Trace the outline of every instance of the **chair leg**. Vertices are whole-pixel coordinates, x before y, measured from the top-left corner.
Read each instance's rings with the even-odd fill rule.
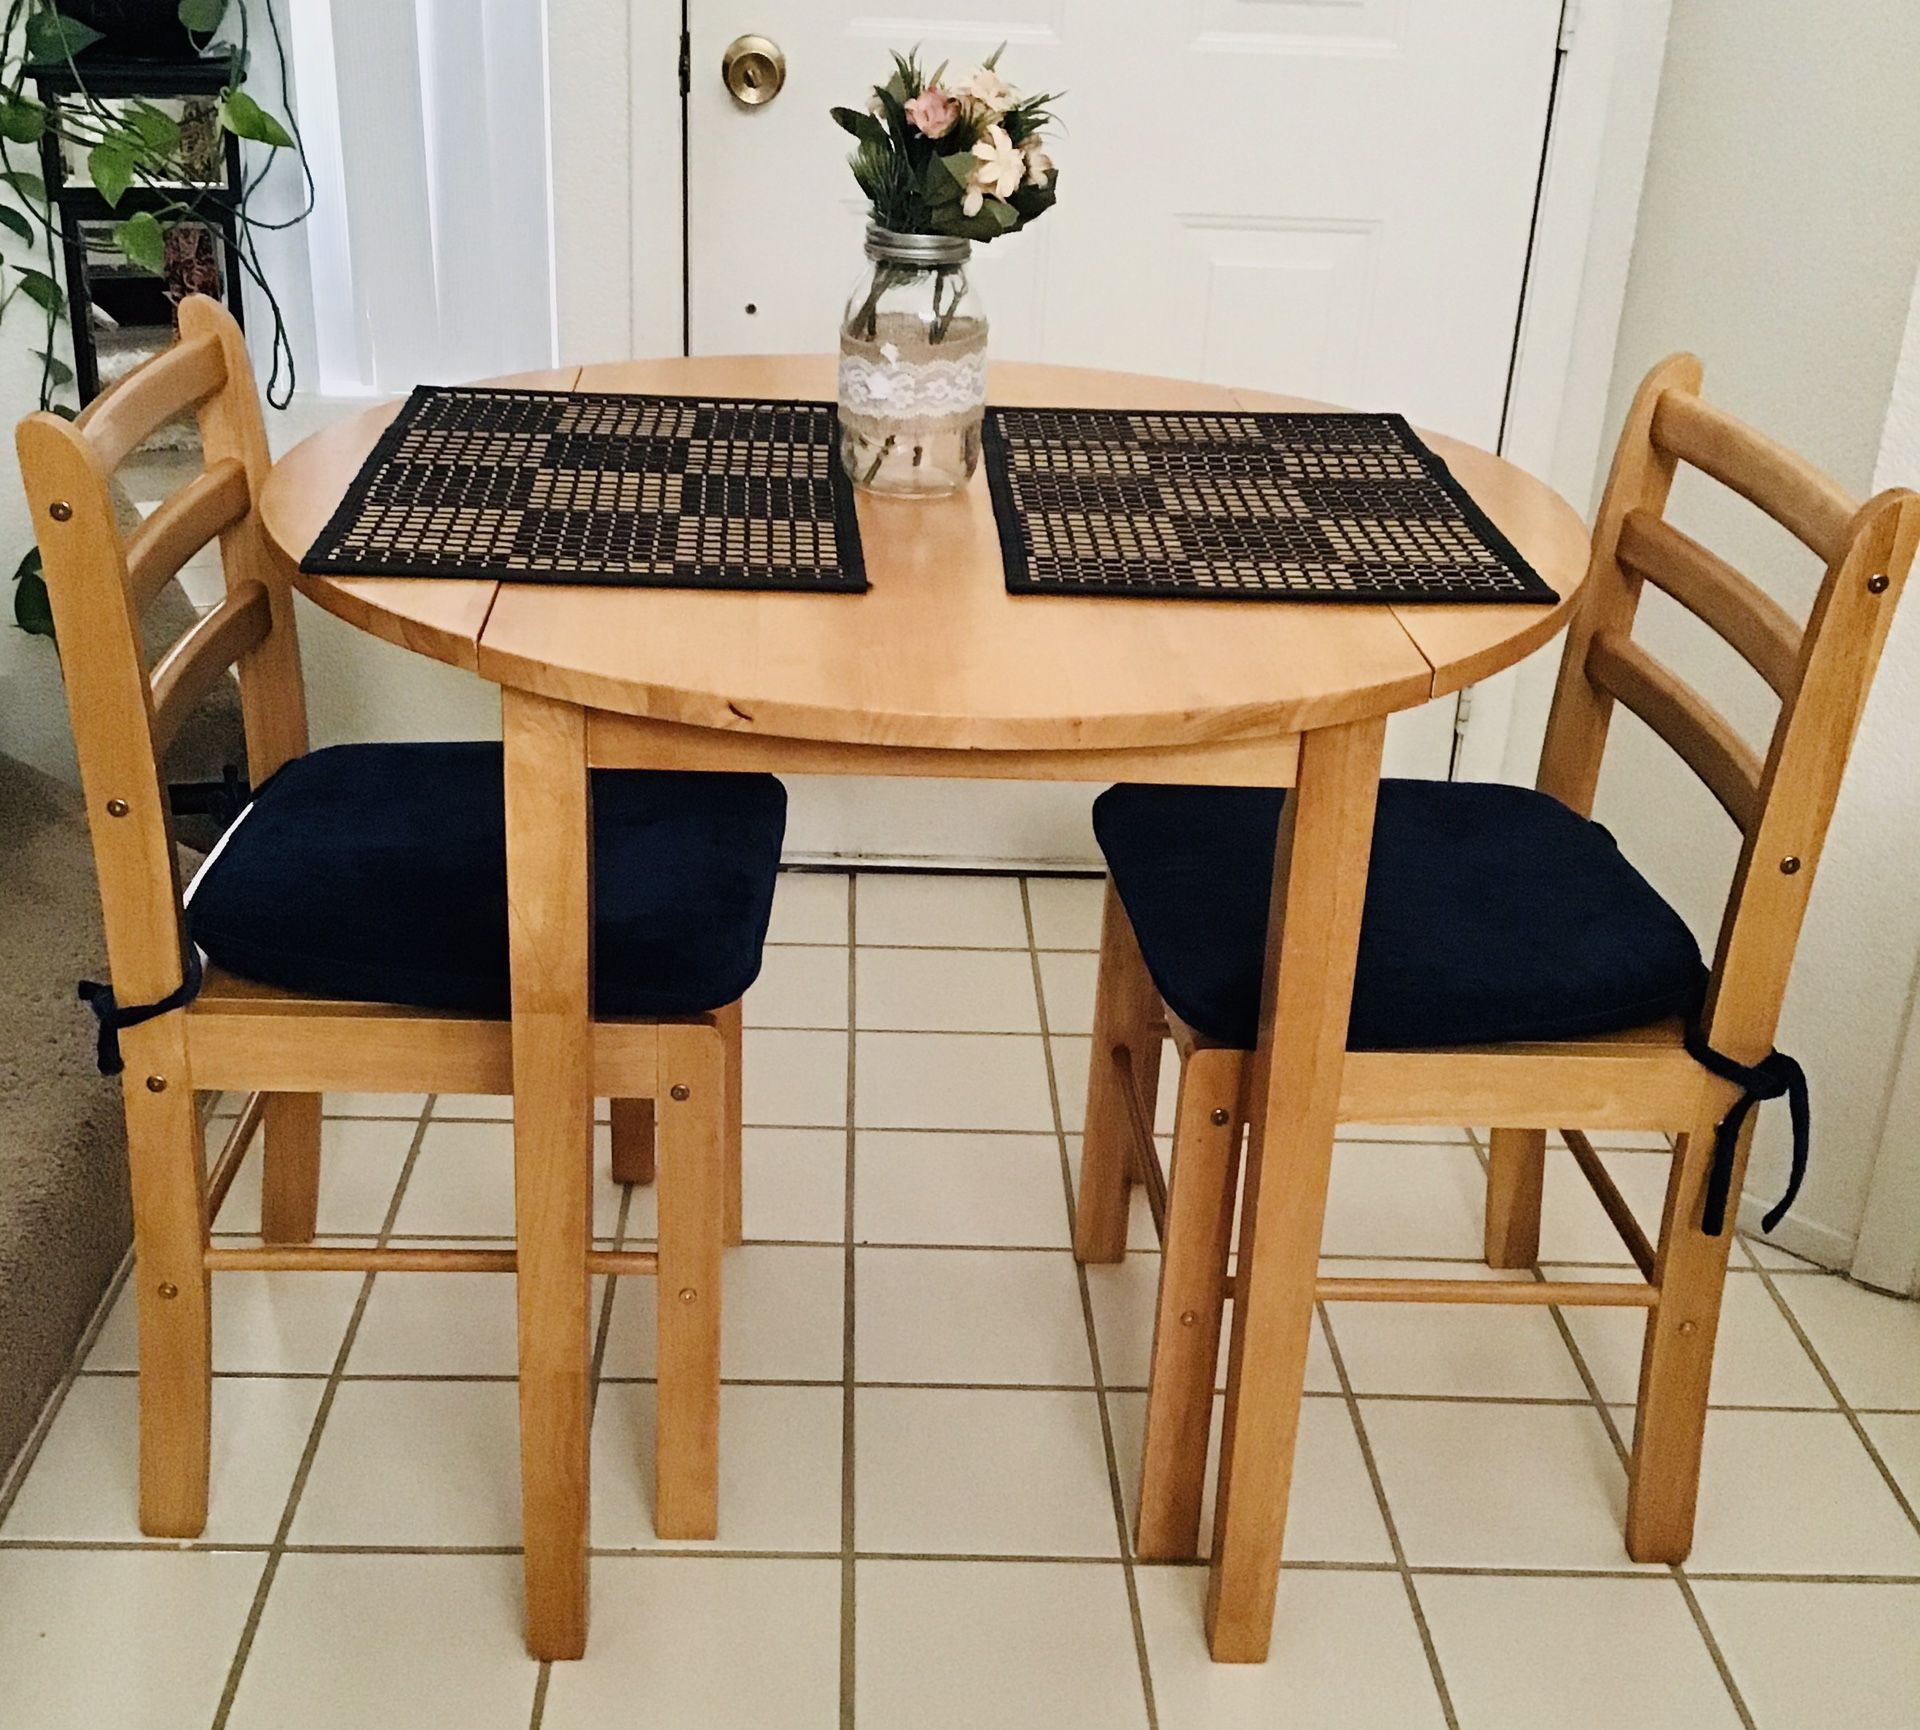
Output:
[[[1538,1258],[1544,1178],[1546,1131],[1535,1129],[1495,1129],[1490,1134],[1488,1184],[1485,1209],[1484,1256],[1490,1268],[1523,1269],[1532,1267]]]
[[[655,1527],[660,1538],[709,1539],[717,1534],[721,1264],[725,1225],[725,1039],[710,1023],[663,1024],[660,1034],[657,1416]]]
[[[1649,1313],[1642,1357],[1626,1523],[1626,1548],[1636,1562],[1683,1562],[1691,1549],[1712,1364],[1727,1264],[1735,1230],[1731,1206],[1724,1230],[1715,1238],[1700,1230],[1702,1202],[1712,1161],[1714,1127],[1707,1123],[1679,1138],[1669,1182],[1656,1264],[1660,1306]],[[1730,1195],[1738,1203],[1753,1125],[1750,1118],[1738,1150]]]
[[[615,1183],[649,1185],[655,1180],[655,1111],[652,1099],[610,1099],[611,1137],[611,1175]]]
[[[260,1235],[269,1244],[303,1244],[311,1241],[315,1231],[320,1170],[322,1096],[316,1093],[269,1093],[263,1099],[264,1148]]]
[[[1227,1265],[1236,1190],[1244,1054],[1226,1050],[1195,1050],[1182,1070],[1148,1396],[1136,1544],[1137,1555],[1146,1560],[1182,1560],[1198,1554],[1215,1374],[1228,1287]]]
[[[179,1015],[123,1034],[127,1066],[123,1079],[134,1217],[139,1377],[139,1520],[141,1532],[156,1538],[192,1539],[201,1535],[206,1523],[209,1480],[211,1391],[209,1278],[203,1262],[208,1230],[202,1132],[191,1082]]]
[[[724,1241],[730,1246],[740,1245],[743,1235],[742,1155],[743,1151],[743,1003],[738,1001],[716,1012],[714,1018],[723,1039],[725,1068],[723,1141],[724,1157]]]
[[[1149,1102],[1156,1097],[1161,1053],[1161,1004],[1121,901],[1109,879],[1106,890],[1075,1231],[1075,1255],[1082,1263],[1113,1263],[1124,1258],[1133,1173],[1131,1120],[1113,1051],[1125,1047],[1138,1088]]]

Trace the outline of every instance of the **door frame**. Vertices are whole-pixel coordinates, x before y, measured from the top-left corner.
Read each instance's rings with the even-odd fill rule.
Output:
[[[1672,0],[1561,0],[1560,62],[1547,132],[1501,450],[1588,513],[1596,488],[1610,383]],[[616,0],[547,0],[549,78],[570,100],[549,104],[558,353],[562,362],[684,352],[684,82],[681,7]],[[1460,722],[1454,771],[1464,777],[1532,782],[1554,677],[1554,656],[1541,654],[1476,688]]]

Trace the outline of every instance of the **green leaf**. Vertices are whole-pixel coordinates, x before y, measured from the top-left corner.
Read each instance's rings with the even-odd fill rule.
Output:
[[[9,206],[0,205],[0,225],[4,227],[30,243],[36,239],[36,232],[27,217],[19,211]]]
[[[878,119],[869,113],[844,107],[835,107],[829,111],[836,123],[863,143],[886,149],[889,145],[888,132]]]
[[[11,142],[22,144],[38,143],[46,131],[46,112],[40,104],[18,92],[0,93],[0,136]]]
[[[238,89],[229,89],[221,97],[219,107],[221,123],[230,132],[241,138],[277,148],[292,147],[293,139],[281,122],[267,112],[247,93]]]
[[[47,205],[47,194],[44,181],[39,175],[24,171],[0,171],[0,181],[9,186],[25,201],[43,206]]]
[[[156,217],[151,212],[141,211],[115,226],[112,232],[113,242],[130,262],[156,274],[163,273],[165,266],[164,234]]]
[[[163,111],[149,103],[137,101],[130,109],[126,117],[130,129],[146,152],[164,156],[178,149],[181,141],[181,131],[177,122]]]
[[[110,207],[116,207],[134,181],[136,162],[134,152],[120,139],[110,139],[93,148],[88,157],[89,172],[95,188]]]
[[[65,311],[65,294],[52,278],[37,270],[16,267],[21,277],[20,287],[34,302],[57,317]]]
[[[36,12],[27,22],[25,33],[26,56],[30,62],[62,64],[104,38],[101,33],[52,9]]]
[[[42,363],[45,374],[56,387],[63,387],[74,382],[74,372],[64,359],[47,351],[33,350],[32,352]]]
[[[15,572],[14,616],[17,625],[29,634],[51,638],[55,635],[52,611],[42,572],[42,562],[39,550],[36,546],[24,556]]]
[[[56,402],[49,405],[48,412],[70,422],[77,420],[78,410],[70,405]]]
[[[936,158],[957,187],[964,188],[980,161],[970,151],[956,152]]]
[[[219,28],[227,9],[227,0],[180,0],[178,15],[181,22],[187,29],[197,34],[210,35]]]
[[[951,159],[936,157],[928,162],[922,178],[923,193],[929,205],[937,208],[948,205],[958,205],[963,191],[961,183],[955,180],[944,164]]]

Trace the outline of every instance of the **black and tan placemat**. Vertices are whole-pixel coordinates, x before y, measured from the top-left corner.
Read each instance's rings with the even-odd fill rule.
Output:
[[[306,573],[468,578],[710,589],[859,593],[867,588],[851,489],[837,457],[837,416],[831,404],[527,390],[420,387],[381,438],[301,566]]]
[[[1557,597],[1400,416],[1387,414],[1133,411],[993,408],[987,412],[983,445],[1010,593],[1291,601],[1406,602],[1553,602]]]

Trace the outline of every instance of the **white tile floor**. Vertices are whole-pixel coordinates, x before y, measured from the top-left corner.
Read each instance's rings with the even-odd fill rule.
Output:
[[[1639,1323],[1627,1314],[1327,1307],[1316,1332],[1272,1661],[1252,1670],[1207,1663],[1199,1629],[1203,1571],[1134,1563],[1127,1548],[1156,1267],[1144,1216],[1125,1265],[1080,1271],[1070,1257],[1068,1196],[1088,1055],[1099,886],[1077,881],[806,875],[783,879],[765,977],[748,999],[747,1236],[728,1262],[722,1538],[714,1547],[661,1547],[650,1525],[651,1282],[623,1281],[601,1304],[593,1498],[594,1620],[589,1658],[543,1671],[521,1648],[511,1284],[486,1277],[224,1275],[217,1284],[214,1496],[204,1542],[146,1543],[136,1532],[132,1313],[116,1301],[25,1471],[0,1490],[0,1723],[8,1730],[349,1730],[376,1727],[967,1730],[1654,1727],[1917,1730],[1920,1696],[1920,1311],[1743,1245],[1730,1284],[1697,1545],[1686,1569],[1634,1568],[1619,1543]],[[511,1228],[504,1101],[332,1096],[320,1225],[333,1236],[490,1239]],[[1482,1138],[1465,1131],[1349,1133],[1338,1151],[1325,1248],[1340,1269],[1492,1277],[1479,1261]],[[1564,1157],[1549,1184],[1546,1257],[1589,1278],[1623,1270],[1626,1258]],[[654,1202],[601,1182],[595,1218],[605,1238],[646,1241]],[[1658,1207],[1660,1156],[1621,1147],[1605,1157],[1636,1206]],[[217,1225],[241,1234],[257,1223],[257,1186],[242,1178]]]

